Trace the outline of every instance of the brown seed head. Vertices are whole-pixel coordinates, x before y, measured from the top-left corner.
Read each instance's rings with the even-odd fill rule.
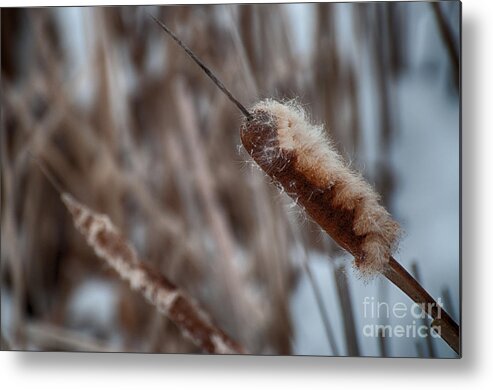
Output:
[[[326,136],[323,127],[310,124],[303,109],[295,103],[284,104],[273,100],[266,100],[258,103],[251,109],[252,118],[244,122],[241,128],[241,140],[246,150],[263,170],[284,188],[287,194],[291,196],[306,212],[319,225],[342,247],[355,256],[357,267],[363,275],[368,276],[384,270],[395,247],[399,233],[399,226],[379,203],[379,197],[371,187],[361,176],[347,167]]]

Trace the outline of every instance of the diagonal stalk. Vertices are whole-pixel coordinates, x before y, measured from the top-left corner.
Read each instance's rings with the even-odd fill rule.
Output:
[[[391,256],[388,266],[383,273],[385,277],[400,289],[425,311],[433,320],[431,324],[431,328],[437,331],[443,340],[458,354],[460,354],[460,328],[448,314],[415,279],[412,275],[407,272],[400,264]]]

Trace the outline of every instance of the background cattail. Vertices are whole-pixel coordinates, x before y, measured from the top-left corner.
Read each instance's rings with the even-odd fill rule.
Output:
[[[243,348],[233,341],[221,330],[213,325],[207,314],[200,308],[184,293],[165,277],[154,270],[149,265],[139,260],[133,246],[129,244],[119,232],[106,215],[97,214],[77,201],[69,193],[62,193],[61,199],[72,215],[76,227],[84,236],[97,255],[104,260],[114,269],[123,280],[127,281],[132,289],[140,292],[156,309],[174,322],[178,327],[184,337],[189,339],[204,352],[220,354],[237,354],[245,352]]]

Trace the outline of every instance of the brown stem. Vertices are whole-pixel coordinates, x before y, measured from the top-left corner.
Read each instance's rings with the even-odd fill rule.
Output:
[[[417,262],[413,262],[411,265],[411,271],[413,276],[420,285],[422,283],[422,279],[420,278],[420,274]],[[436,357],[433,344],[433,341],[431,337],[427,337],[425,340],[428,351],[429,357],[432,358]],[[427,318],[423,318],[422,317],[421,322],[424,326],[428,326]]]
[[[387,269],[383,272],[384,276],[400,289],[416,303],[421,306],[424,311],[433,319],[431,327],[436,330],[444,341],[458,354],[460,354],[460,331],[459,327],[455,322],[448,314],[414,278],[391,256]]]
[[[317,306],[319,311],[327,338],[332,351],[335,356],[338,356],[339,354],[332,328],[327,311],[324,304],[321,291],[319,286],[309,266],[306,256],[304,256],[303,263],[303,268],[306,273],[308,277],[309,282],[315,297]]]
[[[345,339],[346,337],[347,352],[348,356],[360,356],[360,352],[356,332],[355,322],[352,310],[353,306],[347,278],[345,271],[345,267],[341,265],[334,270],[335,272],[337,292],[341,306],[343,320]]]
[[[447,23],[445,16],[438,2],[431,3],[441,36],[444,42],[450,61],[453,71],[453,80],[456,88],[459,89],[460,83],[460,59],[454,43],[454,39],[452,31],[450,27]]]

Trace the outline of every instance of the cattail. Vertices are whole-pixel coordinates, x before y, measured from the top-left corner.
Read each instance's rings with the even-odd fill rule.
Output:
[[[362,274],[368,276],[383,272],[395,247],[399,233],[399,226],[379,203],[379,197],[360,175],[346,167],[341,158],[325,137],[323,127],[310,125],[303,109],[295,103],[282,104],[273,100],[261,101],[254,106],[251,112],[245,108],[199,58],[162,22],[151,16],[160,27],[176,41],[238,109],[242,112],[246,119],[241,128],[241,139],[247,151],[265,172],[284,187],[285,191],[342,247],[355,256],[355,263]]]
[[[283,103],[272,100],[264,100],[253,106],[250,117],[246,118],[240,129],[241,140],[246,150],[261,168],[293,198],[317,224],[327,232],[333,240],[355,257],[355,266],[363,276],[369,277],[382,274],[403,291],[429,315],[434,319],[432,326],[458,354],[460,350],[460,331],[458,326],[451,318],[411,275],[391,256],[396,247],[400,231],[398,223],[394,221],[384,207],[379,204],[379,196],[364,179],[345,164],[325,134],[323,126],[316,126],[310,123],[304,110],[295,102]]]
[[[399,226],[379,203],[379,196],[361,176],[347,167],[326,136],[323,126],[316,126],[309,123],[305,111],[295,102],[283,103],[268,99],[258,103],[251,109],[252,117],[245,120],[241,128],[241,140],[246,150],[257,163],[275,182],[280,183],[286,192],[342,247],[354,256],[356,266],[363,275],[374,275],[384,270],[396,245],[399,234]]]
[[[356,266],[363,275],[373,275],[381,273],[404,292],[428,314],[433,318],[432,325],[455,352],[460,353],[460,328],[428,293],[392,256],[399,236],[399,226],[379,203],[379,197],[360,175],[349,169],[326,137],[322,127],[310,124],[304,111],[295,103],[284,104],[271,100],[262,101],[253,106],[251,111],[247,110],[199,58],[164,24],[153,17],[157,24],[177,42],[246,118],[240,130],[242,142],[248,152],[263,170],[276,182],[342,247],[354,256]]]
[[[96,213],[76,200],[69,194],[65,192],[60,196],[72,216],[76,227],[84,236],[97,255],[113,268],[124,281],[128,282],[131,288],[139,292],[163,314],[176,324],[184,336],[190,340],[204,352],[220,354],[240,354],[246,352],[241,346],[232,340],[221,330],[212,324],[207,314],[189,297],[164,276],[139,259],[135,250],[118,231],[106,215]]]
[[[460,350],[460,328],[415,279],[391,256],[396,247],[400,231],[398,223],[394,221],[384,207],[379,204],[379,196],[361,176],[346,165],[325,134],[323,126],[316,126],[310,123],[304,110],[295,102],[283,103],[268,99],[260,102],[253,106],[250,117],[246,118],[240,129],[241,140],[246,150],[261,168],[293,198],[317,224],[327,232],[333,240],[355,257],[355,266],[363,276],[369,277],[382,274],[403,291],[429,315],[433,318],[432,326],[458,354]]]

